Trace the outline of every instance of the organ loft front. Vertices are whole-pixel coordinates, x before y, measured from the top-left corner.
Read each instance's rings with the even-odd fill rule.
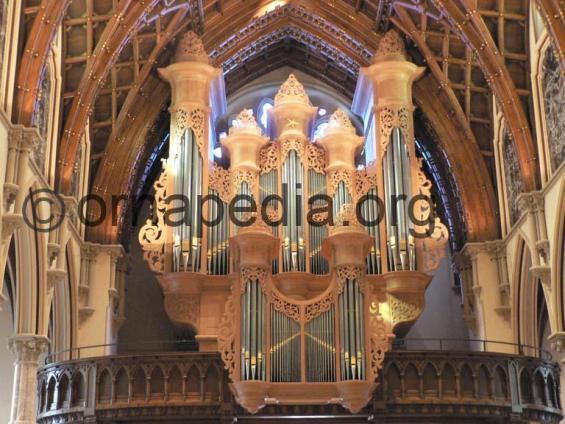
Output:
[[[415,149],[412,86],[424,70],[409,61],[402,39],[393,29],[383,36],[370,66],[361,69],[357,92],[373,101],[368,113],[376,124],[370,137],[359,136],[347,110],[332,110],[326,125],[314,135],[314,123],[319,111],[294,73],[283,83],[265,117],[266,125],[259,125],[251,109],[243,109],[231,123],[227,134],[215,134],[214,119],[222,114],[223,72],[212,66],[199,38],[188,31],[177,48],[173,63],[158,72],[171,86],[169,153],[154,188],[156,201],[151,218],[139,233],[145,259],[161,285],[166,313],[174,325],[194,334],[201,352],[219,352],[236,402],[252,414],[269,405],[340,405],[355,414],[368,404],[378,383],[384,358],[397,337],[405,335],[423,311],[426,290],[446,248],[447,227],[438,218],[432,198],[432,184],[426,176]],[[221,160],[212,153],[217,147],[222,151]],[[367,160],[369,150],[375,154]]]

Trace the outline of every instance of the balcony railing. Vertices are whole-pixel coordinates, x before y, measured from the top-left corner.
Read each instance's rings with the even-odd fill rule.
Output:
[[[378,382],[373,401],[357,416],[348,415],[339,405],[297,406],[277,405],[275,400],[253,417],[238,407],[231,394],[219,355],[194,352],[146,353],[80,359],[46,365],[38,372],[39,390],[38,422],[43,423],[90,423],[116,421],[153,422],[159,420],[207,421],[246,422],[270,417],[301,416],[324,422],[334,419],[340,422],[396,421],[427,422],[432,418],[439,422],[510,422],[529,422],[559,423],[561,416],[559,393],[559,366],[544,359],[508,354],[482,352],[394,350],[388,353]]]

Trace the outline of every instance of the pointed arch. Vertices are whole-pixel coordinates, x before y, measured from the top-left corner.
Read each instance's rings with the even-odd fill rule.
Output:
[[[104,369],[100,375],[98,379],[97,389],[98,397],[98,402],[101,404],[106,404],[111,403],[112,399],[111,400],[112,386],[112,377],[110,372],[108,369]]]
[[[539,356],[546,340],[546,336],[551,335],[551,329],[547,304],[547,295],[541,281],[533,276],[530,270],[533,264],[532,259],[532,251],[523,237],[521,237],[517,248],[513,283],[514,301],[513,325],[515,332],[515,338],[520,346],[520,354],[535,356]]]
[[[83,373],[79,370],[74,373],[72,377],[71,384],[71,390],[70,407],[84,407],[86,399],[86,390],[85,381]]]
[[[129,378],[126,369],[122,366],[117,372],[115,376],[114,389],[114,400],[119,403],[124,402],[128,402],[130,394],[129,391]]]
[[[385,387],[385,392],[387,400],[393,401],[393,400],[402,398],[402,379],[400,371],[396,363],[392,362],[388,367],[385,372],[386,378],[384,379]]]
[[[443,369],[441,374],[441,378],[442,396],[447,397],[457,397],[457,383],[455,371],[452,365],[446,362]]]

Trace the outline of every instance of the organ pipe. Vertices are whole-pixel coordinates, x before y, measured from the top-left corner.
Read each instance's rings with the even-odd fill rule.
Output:
[[[265,380],[266,374],[265,347],[265,329],[264,325],[265,321],[264,313],[265,309],[265,298],[259,281],[248,281],[244,292],[241,297],[241,376],[242,380]]]
[[[287,218],[287,223],[283,222],[283,234],[284,240],[283,247],[283,272],[295,271],[306,272],[306,249],[304,236],[305,219],[303,201],[304,203],[304,167],[296,151],[291,150],[283,164],[282,175],[283,198],[285,198],[285,215]]]
[[[182,196],[183,201],[175,201],[174,207],[184,211],[173,218],[175,223],[182,220],[182,225],[174,227],[174,248],[173,257],[174,271],[189,271],[198,272],[200,268],[200,253],[202,246],[202,214],[200,200],[202,194],[203,168],[203,161],[193,131],[188,128],[181,139],[176,158],[175,165],[174,195]],[[191,216],[187,224],[184,214]]]

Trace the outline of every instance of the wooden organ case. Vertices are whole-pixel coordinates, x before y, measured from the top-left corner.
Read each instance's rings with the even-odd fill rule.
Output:
[[[263,135],[251,111],[243,110],[221,143],[229,154],[229,170],[209,162],[210,92],[221,77],[221,71],[212,67],[201,41],[191,31],[182,38],[173,64],[160,72],[172,87],[170,155],[155,186],[156,206],[153,217],[142,229],[139,236],[147,261],[162,285],[166,311],[174,324],[193,330],[201,351],[220,351],[236,400],[252,414],[269,403],[295,405],[337,403],[355,413],[362,409],[372,397],[381,365],[395,335],[404,334],[423,311],[425,291],[445,251],[447,229],[432,212],[429,200],[431,186],[416,156],[413,129],[412,83],[424,71],[408,61],[402,40],[393,30],[384,35],[371,66],[361,70],[373,87],[376,161],[360,168],[355,161],[365,140],[357,135],[347,113],[338,109],[331,117],[320,138],[311,141],[312,125],[317,113],[301,83],[292,74],[278,92],[269,119],[276,135],[273,141]],[[182,205],[188,217],[179,225],[169,225],[167,212]],[[255,214],[247,208],[253,203],[257,204]],[[202,201],[207,195],[220,201]],[[181,195],[190,206],[178,203]]]

